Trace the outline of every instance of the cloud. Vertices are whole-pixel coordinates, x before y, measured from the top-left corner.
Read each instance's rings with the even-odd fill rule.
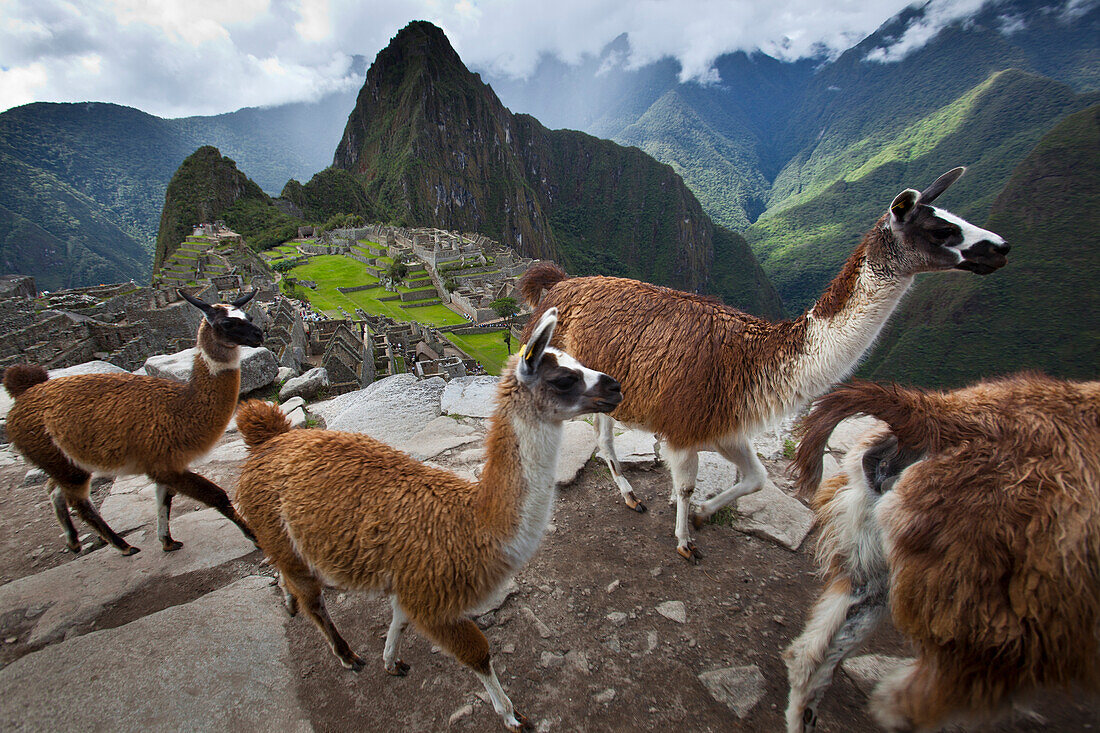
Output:
[[[617,0],[486,0],[8,0],[0,4],[0,109],[32,101],[102,101],[128,105],[165,117],[227,112],[246,106],[264,106],[314,100],[331,91],[356,89],[363,79],[351,71],[355,54],[373,58],[410,19],[426,19],[442,27],[467,65],[498,76],[525,78],[549,55],[571,64],[598,55],[623,33],[630,43],[604,64],[635,68],[668,56],[680,61],[682,81],[715,82],[714,60],[724,52],[760,50],[783,59],[837,54],[860,40],[905,6],[907,0],[771,0],[638,0],[628,3]],[[884,60],[928,39],[943,17],[937,16],[881,51]],[[933,5],[957,10],[976,8],[980,0],[957,0]]]

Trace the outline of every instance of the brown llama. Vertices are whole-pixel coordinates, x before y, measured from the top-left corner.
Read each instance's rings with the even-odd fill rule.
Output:
[[[941,176],[924,192],[908,189],[895,196],[887,212],[864,237],[815,306],[796,319],[773,323],[721,304],[712,299],[627,279],[600,276],[570,278],[553,264],[535,264],[519,282],[525,299],[535,307],[543,290],[548,291],[539,308],[557,307],[562,315],[555,342],[584,362],[620,380],[626,398],[612,417],[657,433],[667,442],[676,511],[677,552],[693,563],[701,556],[694,543],[691,524],[698,528],[719,509],[763,487],[767,475],[750,442],[750,437],[794,411],[849,374],[875,338],[918,272],[960,269],[986,275],[1004,265],[1009,247],[1000,237],[930,205],[965,169],[957,168]],[[700,450],[715,450],[740,469],[740,481],[691,512]],[[597,416],[596,432],[600,450],[627,506],[645,511],[622,472],[614,450],[611,417]]]
[[[211,506],[235,523],[250,540],[253,536],[234,508],[224,490],[187,468],[193,461],[210,451],[224,432],[236,407],[240,386],[240,345],[259,346],[264,334],[240,308],[255,294],[250,293],[229,304],[210,305],[180,290],[182,296],[205,313],[197,333],[197,347],[191,377],[187,383],[133,374],[91,374],[50,379],[42,366],[17,364],[4,371],[4,385],[16,402],[7,416],[7,433],[13,445],[32,463],[48,474],[47,487],[69,550],[78,554],[82,548],[69,511],[70,507],[107,542],[128,556],[139,552],[108,526],[89,499],[92,472],[111,475],[144,474],[155,481],[158,510],[158,537],[165,552],[183,547],[170,536],[169,522],[172,499],[177,492]]]
[[[817,489],[813,502],[822,531],[818,552],[826,583],[803,632],[785,653],[791,688],[786,717],[790,733],[814,731],[818,707],[837,667],[888,615],[917,648],[917,658],[879,683],[870,702],[872,717],[888,730],[925,730],[956,722],[992,720],[1018,699],[1047,688],[1100,690],[1100,382],[1066,382],[1034,374],[1023,374],[944,393],[867,383],[846,385],[820,399],[803,424],[804,437],[794,459],[802,491]],[[841,473],[819,484],[825,443],[838,422],[860,412],[886,422],[865,432],[843,461]]]
[[[526,563],[537,548],[552,514],[556,495],[555,473],[564,420],[583,413],[611,411],[622,398],[617,381],[585,367],[567,354],[549,346],[557,315],[551,309],[542,317],[530,341],[509,361],[499,385],[497,404],[487,440],[487,460],[478,483],[416,461],[405,454],[365,435],[321,430],[290,431],[283,413],[268,403],[248,402],[238,413],[238,425],[251,450],[240,479],[236,502],[266,554],[279,570],[288,610],[293,616],[300,607],[320,629],[343,666],[358,671],[364,665],[333,624],[323,602],[322,586],[381,591],[390,596],[392,618],[382,655],[386,671],[403,677],[410,667],[397,658],[399,640],[409,622],[479,676],[505,726],[516,732],[526,726],[502,688],[491,663],[488,641],[468,615]]]

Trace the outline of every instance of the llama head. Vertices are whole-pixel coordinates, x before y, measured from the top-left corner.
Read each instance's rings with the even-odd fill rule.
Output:
[[[261,345],[264,331],[252,323],[250,316],[240,308],[256,295],[254,291],[240,297],[230,303],[212,305],[191,296],[181,289],[176,291],[186,300],[204,313],[206,324],[217,342],[222,346],[230,348],[240,345],[255,347]]]
[[[533,331],[529,341],[521,349],[515,364],[515,374],[518,382],[530,392],[540,414],[555,420],[563,420],[588,412],[610,412],[623,400],[619,383],[607,374],[587,368],[567,353],[549,345],[557,322],[558,311],[555,307],[546,311]]]
[[[966,168],[958,167],[942,175],[930,186],[922,192],[907,188],[895,197],[886,216],[886,224],[893,235],[895,247],[889,256],[899,264],[903,274],[952,269],[965,270],[984,275],[993,272],[1006,264],[1006,256],[1010,248],[999,235],[976,226],[945,210],[930,204],[964,173]]]

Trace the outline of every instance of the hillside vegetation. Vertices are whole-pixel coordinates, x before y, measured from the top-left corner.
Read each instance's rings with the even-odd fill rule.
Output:
[[[1022,369],[1034,369],[1069,378],[1096,378],[1100,356],[1100,271],[1096,234],[1100,229],[1100,174],[1100,103],[1068,117],[1043,138],[1016,170],[994,203],[986,227],[1002,235],[1012,246],[1007,267],[987,277],[925,277],[903,304],[860,372],[864,377],[943,386],[958,386],[980,378]]]

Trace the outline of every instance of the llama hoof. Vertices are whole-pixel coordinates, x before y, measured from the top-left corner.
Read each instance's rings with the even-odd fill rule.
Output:
[[[624,500],[629,508],[639,513],[644,513],[647,511],[647,507],[637,498],[635,494],[631,491],[624,496]]]
[[[677,549],[678,554],[691,563],[697,565],[704,555],[697,549],[696,545],[692,542],[687,544],[686,546],[679,546]]]
[[[163,552],[172,552],[180,549],[184,546],[181,542],[174,540],[161,538]]]
[[[386,671],[389,675],[397,677],[403,677],[407,675],[410,669],[410,665],[400,660],[396,660],[392,668],[387,667]]]
[[[513,716],[518,724],[514,725],[505,723],[506,728],[514,733],[519,733],[522,731],[534,730],[534,727],[530,721],[523,715],[513,710]]]
[[[140,548],[133,546],[128,546],[119,550],[123,556],[131,556],[136,554],[140,552]]]
[[[77,555],[80,555],[82,551],[82,545],[78,540],[73,542],[66,542],[66,546],[69,551]]]
[[[340,661],[344,667],[358,673],[360,671],[365,667],[365,660],[352,652],[347,659],[341,658]]]

